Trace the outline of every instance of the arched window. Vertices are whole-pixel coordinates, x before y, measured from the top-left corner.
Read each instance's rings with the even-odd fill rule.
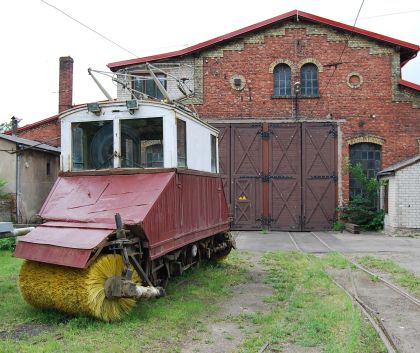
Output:
[[[373,143],[358,143],[350,146],[350,161],[352,165],[360,164],[365,172],[368,178],[376,177],[376,174],[380,171],[381,165],[381,146]],[[356,179],[350,175],[350,199],[358,195],[362,195],[363,191],[360,184],[357,179]]]
[[[273,72],[274,86],[274,97],[284,97],[291,96],[291,68],[286,64],[280,64],[275,67]]]
[[[301,67],[301,96],[314,97],[318,96],[318,69],[316,65],[311,63],[307,63]]]

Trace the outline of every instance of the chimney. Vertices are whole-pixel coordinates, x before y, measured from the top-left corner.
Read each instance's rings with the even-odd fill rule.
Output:
[[[73,104],[72,100],[73,82],[73,59],[69,56],[64,57],[60,57],[59,76],[59,113],[71,108]]]
[[[14,115],[11,119],[11,123],[12,133],[13,136],[17,136],[18,124],[18,120]]]

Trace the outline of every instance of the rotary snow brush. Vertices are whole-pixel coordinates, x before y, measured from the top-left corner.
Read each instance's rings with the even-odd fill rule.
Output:
[[[157,297],[164,295],[162,288],[150,287],[139,286],[139,278],[137,274],[133,273],[132,281],[124,281],[122,276],[123,268],[123,261],[120,255],[107,254],[99,257],[89,268],[82,270],[32,261],[26,261],[22,266],[19,278],[20,289],[25,300],[33,306],[44,309],[54,308],[72,315],[83,314],[107,321],[113,321],[121,318],[123,314],[128,313],[135,304],[135,299]]]
[[[125,235],[120,216],[116,215],[117,228],[116,233],[116,239],[113,243],[114,254],[102,254],[85,269],[81,269],[28,260],[22,265],[19,277],[19,286],[25,301],[36,307],[44,309],[53,308],[72,315],[83,314],[106,321],[118,320],[135,305],[136,299],[145,298],[162,297],[165,293],[163,288],[153,286],[145,274],[140,268],[141,281],[138,272],[134,271],[129,259],[129,252],[126,244],[131,242]],[[149,286],[142,286],[140,282],[147,282]]]

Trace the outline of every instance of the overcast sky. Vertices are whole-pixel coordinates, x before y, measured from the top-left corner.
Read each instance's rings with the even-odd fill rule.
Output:
[[[77,104],[105,99],[86,71],[89,67],[107,71],[106,63],[134,58],[130,54],[100,37],[39,0],[12,0],[4,3],[0,15],[0,31],[3,50],[0,56],[1,78],[0,122],[8,121],[13,115],[22,119],[21,126],[55,115],[58,109],[58,69],[59,57],[70,55],[74,60],[74,77],[73,102]],[[213,0],[209,1],[185,0],[136,1],[132,0],[84,0],[45,0],[109,38],[140,57],[152,54],[177,50],[281,14],[296,9],[352,25],[362,0],[345,1],[335,0],[287,0]],[[356,26],[365,29],[419,45],[420,31],[420,2],[413,0],[365,0]],[[420,56],[406,65],[403,70],[404,79],[420,84]],[[110,92],[116,98],[116,87],[110,82],[102,81]],[[401,13],[387,16],[380,16],[393,13]]]

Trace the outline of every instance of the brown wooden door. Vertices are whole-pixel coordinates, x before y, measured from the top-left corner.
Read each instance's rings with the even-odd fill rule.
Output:
[[[337,180],[336,131],[335,124],[327,123],[304,123],[302,127],[302,230],[324,230],[331,229],[334,219],[336,211],[336,190]]]
[[[296,124],[269,124],[270,137],[269,162],[270,188],[269,190],[271,229],[276,230],[288,230],[293,231],[300,230],[301,224],[301,125]]]
[[[262,205],[262,181],[261,177],[262,169],[262,140],[261,136],[262,126],[258,125],[250,125],[232,124],[231,129],[231,193],[232,197],[231,201],[233,214],[233,229],[261,229],[261,222],[260,224]]]
[[[269,124],[263,134],[263,124],[214,124],[219,130],[219,170],[224,180],[226,198],[229,204],[233,218],[232,229],[245,230],[260,229],[264,226],[273,230],[294,231],[322,230],[331,228],[335,214],[336,202],[337,158],[335,125],[330,123],[296,123],[282,124]],[[268,170],[263,168],[263,160],[268,161]],[[263,148],[263,143],[269,147]]]

